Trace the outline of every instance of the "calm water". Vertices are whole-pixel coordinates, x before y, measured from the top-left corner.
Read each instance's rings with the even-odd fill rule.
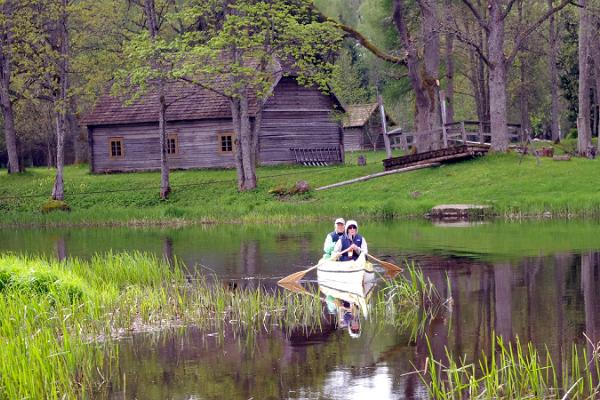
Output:
[[[368,239],[371,254],[399,263],[406,259],[415,260],[445,296],[453,296],[452,309],[436,318],[425,329],[435,355],[443,359],[445,345],[455,354],[464,354],[470,359],[488,349],[493,332],[509,338],[518,337],[549,348],[556,360],[562,360],[562,349],[570,350],[572,342],[585,344],[584,332],[595,341],[600,341],[600,223],[554,222],[498,223],[467,226],[438,226],[423,222],[367,223],[358,230]],[[426,398],[420,379],[412,373],[414,366],[422,367],[429,353],[423,336],[411,341],[410,334],[363,320],[360,338],[351,338],[346,329],[337,329],[333,318],[327,318],[322,331],[307,335],[300,331],[288,336],[281,329],[259,334],[251,341],[231,330],[222,340],[212,333],[190,328],[156,334],[139,334],[121,341],[118,378],[113,382],[110,398],[119,399],[360,399],[375,395],[379,399]],[[138,250],[153,253],[160,257],[177,258],[198,269],[216,273],[222,280],[242,285],[275,285],[276,279],[311,265],[320,257],[319,250],[331,224],[246,227],[231,225],[161,230],[146,229],[0,230],[0,251],[43,254],[58,257],[88,257],[97,252]],[[448,290],[446,275],[451,284]]]

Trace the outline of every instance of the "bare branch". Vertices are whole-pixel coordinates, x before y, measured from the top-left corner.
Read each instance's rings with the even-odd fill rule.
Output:
[[[506,65],[511,65],[514,59],[528,38],[536,29],[540,27],[542,23],[546,21],[550,16],[556,13],[566,7],[567,5],[572,4],[572,0],[563,0],[560,4],[554,7],[549,10],[542,16],[536,21],[523,31],[517,35],[515,41],[515,45],[512,51],[505,61]]]
[[[319,11],[313,3],[312,5],[313,11],[323,20],[331,23],[341,30],[346,33],[345,37],[350,37],[354,39],[375,56],[383,60],[397,64],[406,65],[406,57],[400,57],[389,54],[379,48],[371,42],[363,35],[352,27],[341,23],[325,15]]]
[[[475,7],[470,1],[471,0],[462,0],[462,1],[469,9],[475,17],[479,25],[487,32],[489,32],[489,28],[487,23],[486,22],[481,16]]]
[[[441,32],[453,34],[459,41],[465,44],[475,50],[478,55],[486,65],[490,66],[490,62],[486,55],[485,56],[484,50],[479,44],[472,40],[470,35],[462,31],[457,28],[447,27],[442,27]]]
[[[504,20],[509,14],[512,9],[513,6],[517,0],[510,0],[509,4],[508,4],[506,9],[502,15],[502,19]]]

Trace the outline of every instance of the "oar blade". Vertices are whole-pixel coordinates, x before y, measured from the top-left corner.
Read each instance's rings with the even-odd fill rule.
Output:
[[[403,270],[402,268],[392,263],[385,261],[381,260],[380,263],[381,265],[389,271],[394,272],[402,272]]]
[[[306,269],[308,270],[299,271],[295,273],[289,275],[281,279],[277,282],[280,285],[288,285],[296,283],[303,278],[306,273],[310,271],[310,269]]]
[[[367,256],[373,260],[378,263],[385,269],[389,272],[402,272],[403,270],[402,268],[390,262],[384,261],[377,258],[368,253],[367,252]]]

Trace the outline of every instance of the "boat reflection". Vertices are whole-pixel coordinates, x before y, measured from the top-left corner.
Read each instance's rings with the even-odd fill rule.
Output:
[[[335,323],[335,327],[340,330],[346,330],[351,338],[359,338],[362,331],[361,318],[368,318],[370,310],[370,298],[376,285],[377,281],[373,274],[367,274],[361,282],[350,282],[342,280],[338,277],[334,280],[330,279],[325,279],[320,276],[317,281],[317,286],[305,286],[299,283],[279,284],[285,289],[294,292],[312,296],[319,297],[323,303],[325,314],[329,317],[333,317]]]

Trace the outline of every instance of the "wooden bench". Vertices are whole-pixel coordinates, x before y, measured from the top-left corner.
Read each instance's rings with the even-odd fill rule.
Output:
[[[331,147],[298,148],[290,148],[290,150],[294,156],[296,163],[308,166],[325,166],[334,164],[338,164],[342,162],[342,156],[340,147],[333,146]]]

